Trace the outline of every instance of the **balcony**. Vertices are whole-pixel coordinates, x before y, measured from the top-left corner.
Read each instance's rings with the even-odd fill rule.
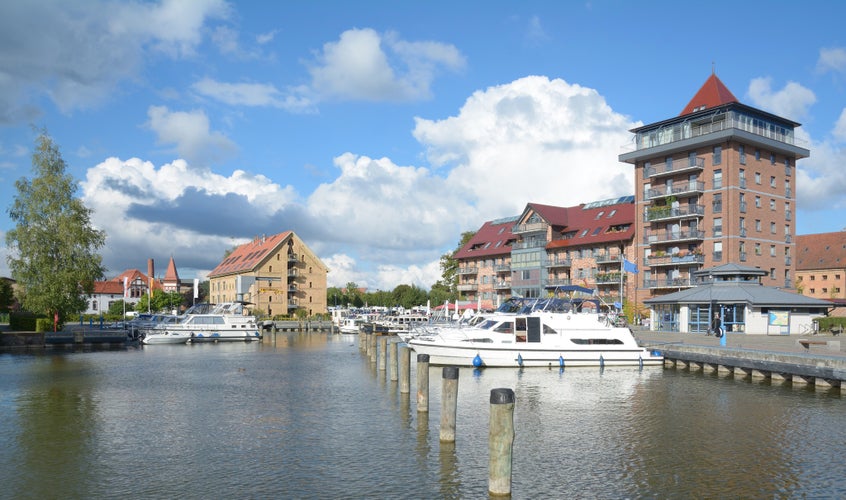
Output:
[[[678,183],[671,186],[666,186],[655,188],[647,189],[644,194],[644,198],[648,200],[664,198],[664,197],[671,196],[681,197],[702,194],[705,190],[705,186],[704,182],[698,181],[690,181],[686,182]]]
[[[704,167],[704,158],[697,157],[692,159],[688,158],[674,160],[670,162],[651,166],[644,169],[644,176],[650,178],[656,178],[671,175],[679,174],[696,171],[701,171]]]
[[[621,277],[624,276],[619,272],[613,272],[611,273],[600,273],[595,276],[595,281],[597,285],[608,285],[610,284],[615,285],[619,285],[621,281]]]
[[[669,266],[673,267],[690,266],[699,266],[704,264],[704,255],[698,254],[690,254],[682,255],[650,256],[646,261],[645,265],[652,267]]]
[[[568,278],[549,278],[546,283],[546,287],[554,287],[567,286],[572,285],[572,281]]]
[[[562,268],[571,267],[571,259],[565,258],[556,257],[556,258],[549,260],[546,265],[547,268]]]
[[[477,283],[466,283],[464,284],[458,284],[457,286],[457,290],[460,291],[464,292],[469,291],[475,291],[479,288]]]
[[[511,288],[511,282],[509,281],[498,281],[494,283],[494,289],[499,290],[507,290]]]
[[[462,275],[474,275],[478,273],[478,268],[476,267],[459,267],[457,274]]]
[[[495,265],[494,268],[495,273],[507,273],[511,271],[511,265],[509,264],[502,264],[498,265]]]
[[[526,249],[541,248],[546,247],[547,241],[543,240],[532,240],[528,241],[523,241],[517,242],[512,245],[512,250]]]
[[[657,231],[651,232],[644,236],[643,243],[651,245],[675,242],[693,241],[704,240],[704,231],[698,230],[686,229],[684,230],[675,230]]]
[[[649,207],[644,215],[644,222],[668,221],[673,220],[680,220],[700,217],[704,216],[705,208],[703,205],[687,205],[674,208],[667,206],[655,206]]]
[[[601,253],[594,256],[594,258],[597,264],[612,264],[621,262],[621,255],[619,254]]]
[[[733,129],[741,130],[761,137],[794,146],[802,144],[806,141],[796,140],[792,127],[786,127],[779,122],[774,122],[751,116],[739,110],[732,110],[727,112],[715,115],[711,114],[692,121],[688,119],[666,124],[660,127],[643,130],[637,133],[634,146],[636,151],[653,148],[710,134],[714,134]]]
[[[531,233],[538,232],[546,232],[549,226],[546,222],[540,222],[539,223],[535,223],[517,224],[512,227],[512,233],[515,234]]]
[[[644,280],[644,287],[651,289],[658,289],[671,288],[675,289],[680,288],[686,288],[695,286],[690,277],[682,277],[680,278],[667,278],[648,280]]]
[[[296,263],[300,262],[300,260],[296,253],[289,253],[288,256],[288,262],[291,263]]]

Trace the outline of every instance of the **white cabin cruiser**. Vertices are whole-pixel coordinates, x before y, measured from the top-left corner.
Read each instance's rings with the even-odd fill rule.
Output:
[[[663,364],[663,356],[639,346],[629,328],[614,326],[612,318],[599,313],[598,303],[595,309],[583,308],[585,300],[580,299],[578,303],[560,299],[551,299],[546,308],[512,314],[496,313],[477,326],[438,329],[408,340],[408,344],[417,354],[429,354],[430,364],[487,367],[577,366],[656,365]]]
[[[150,334],[180,335],[184,334],[189,337],[191,343],[206,342],[237,341],[248,341],[261,339],[261,332],[254,315],[245,315],[244,302],[229,302],[216,305],[207,311],[187,311],[178,322],[164,325],[159,329],[151,330]]]
[[[162,330],[158,331],[154,330],[142,336],[141,342],[146,345],[163,344],[186,344],[191,338],[190,332],[184,331]]]

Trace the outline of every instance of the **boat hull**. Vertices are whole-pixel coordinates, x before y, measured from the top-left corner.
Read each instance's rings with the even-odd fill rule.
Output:
[[[256,330],[247,332],[243,331],[235,332],[228,332],[224,331],[220,332],[209,331],[205,332],[193,332],[191,335],[191,343],[198,343],[232,342],[248,342],[261,340],[261,336],[260,332]]]
[[[140,341],[146,345],[169,344],[185,344],[191,339],[190,335],[178,333],[165,332],[163,333],[155,333],[147,335]]]
[[[495,348],[469,344],[465,346],[450,346],[430,344],[420,340],[412,340],[408,345],[418,354],[428,354],[430,365],[466,366],[479,367],[551,367],[600,366],[646,366],[663,364],[663,356],[641,348],[609,349],[580,349],[576,350],[522,347],[518,348]]]

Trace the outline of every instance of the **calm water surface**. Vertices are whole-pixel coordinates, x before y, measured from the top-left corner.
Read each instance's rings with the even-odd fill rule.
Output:
[[[185,346],[149,346],[109,351],[0,354],[0,498],[284,498],[482,498],[487,496],[489,396],[491,388],[510,387],[516,393],[513,498],[845,497],[842,454],[846,440],[846,401],[837,393],[793,389],[652,368],[566,369],[460,371],[456,444],[439,444],[441,368],[430,369],[430,414],[416,413],[414,354],[411,400],[358,350],[356,336],[276,334],[276,342]]]

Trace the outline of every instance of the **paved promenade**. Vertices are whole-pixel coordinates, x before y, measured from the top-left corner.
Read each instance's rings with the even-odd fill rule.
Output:
[[[835,336],[828,334],[806,335],[776,335],[738,334],[728,333],[726,339],[726,348],[798,354],[808,354],[822,356],[837,356],[846,359],[846,336],[842,335]],[[645,346],[659,348],[663,345],[715,347],[720,347],[720,339],[702,334],[655,331],[644,330],[633,326],[632,330],[639,343]],[[825,345],[812,345],[807,349],[796,342],[800,339],[806,339],[814,341],[839,341],[841,345],[840,350],[831,350]]]

